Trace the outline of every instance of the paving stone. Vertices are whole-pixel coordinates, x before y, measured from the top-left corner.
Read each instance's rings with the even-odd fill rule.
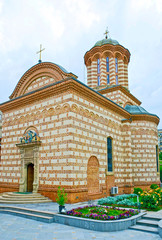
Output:
[[[148,233],[132,230],[126,230],[118,232],[99,232],[78,228],[72,227],[65,225],[54,223],[49,224],[47,223],[42,223],[33,220],[11,215],[4,214],[0,214],[0,240],[41,240],[70,240],[74,239],[79,240],[105,240],[109,239],[118,240],[161,240],[160,236],[157,234]],[[45,203],[43,204],[28,204],[20,205],[21,207],[32,208],[36,210],[40,210],[54,212],[58,211],[58,205],[55,203]],[[67,209],[70,209],[74,207],[78,207],[80,205],[71,204],[66,204]],[[14,205],[18,207],[18,204]]]

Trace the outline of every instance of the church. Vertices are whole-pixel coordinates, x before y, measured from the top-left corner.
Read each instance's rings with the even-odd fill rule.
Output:
[[[0,192],[37,192],[55,201],[58,187],[64,188],[68,195],[68,203],[85,201],[109,196],[115,188],[117,194],[132,193],[135,186],[146,190],[153,183],[160,185],[159,161],[158,156],[158,133],[157,128],[159,121],[159,117],[147,111],[141,106],[141,101],[131,94],[129,89],[128,72],[128,66],[130,59],[130,51],[117,41],[109,38],[106,34],[106,38],[96,42],[89,51],[85,52],[84,59],[87,70],[87,85],[78,80],[76,75],[66,70],[60,65],[49,62],[39,62],[24,73],[10,96],[10,100],[0,104],[0,110],[2,114],[2,133],[0,167]]]

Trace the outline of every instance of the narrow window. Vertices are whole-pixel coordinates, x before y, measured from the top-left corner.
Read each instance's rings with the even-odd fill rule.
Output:
[[[100,84],[100,76],[98,76],[98,87]]]
[[[118,72],[118,60],[119,59],[115,58],[115,70],[117,74]]]
[[[106,69],[108,73],[109,71],[109,57],[106,57]]]
[[[118,75],[116,75],[116,85],[118,85]]]
[[[109,74],[107,74],[107,84],[109,84],[110,83]]]
[[[109,136],[107,139],[107,158],[108,172],[112,172],[113,171],[112,156],[112,140]]]
[[[158,145],[156,145],[156,158],[157,168],[157,172],[159,172],[159,163],[158,150]]]
[[[99,87],[100,85],[100,59],[97,59],[97,83]]]
[[[99,75],[100,71],[100,61],[101,60],[97,59],[97,72]]]

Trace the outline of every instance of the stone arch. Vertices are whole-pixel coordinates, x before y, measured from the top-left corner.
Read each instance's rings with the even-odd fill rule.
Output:
[[[123,60],[123,57],[121,53],[117,51],[114,53],[115,58],[120,59],[118,60]]]
[[[101,56],[103,58],[104,58],[108,57],[113,58],[114,56],[113,52],[109,50],[107,50],[103,52]]]
[[[94,194],[99,193],[100,189],[99,184],[99,162],[97,158],[98,157],[92,156],[91,156],[88,161],[87,170],[87,182],[88,194]]]
[[[98,60],[96,59],[101,59],[101,54],[99,53],[95,53],[97,54],[93,55],[92,60],[92,62]]]
[[[126,105],[132,105],[134,104],[129,101],[125,102],[125,104],[123,105],[123,109],[124,107],[125,109]]]
[[[29,126],[29,128],[28,126],[24,132],[25,135],[28,131],[31,131],[29,130],[36,132],[38,136],[39,134],[39,133],[36,127],[34,126]]]

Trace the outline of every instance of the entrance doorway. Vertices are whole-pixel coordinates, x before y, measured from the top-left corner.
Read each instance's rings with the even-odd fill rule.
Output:
[[[27,167],[27,192],[32,192],[33,191],[33,187],[34,175],[34,164],[30,163]]]

